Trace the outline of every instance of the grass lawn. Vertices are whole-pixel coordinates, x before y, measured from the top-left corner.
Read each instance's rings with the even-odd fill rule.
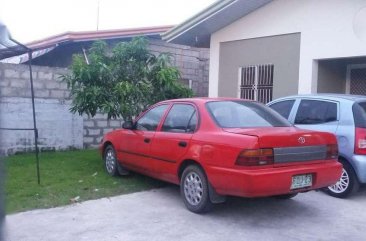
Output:
[[[112,177],[106,174],[101,158],[97,150],[81,150],[83,151],[50,152],[40,153],[40,163],[41,185],[37,184],[35,154],[24,154],[8,157],[5,161],[6,172],[5,189],[6,212],[11,213],[40,208],[47,208],[65,205],[72,203],[71,199],[79,196],[79,202],[87,200],[140,191],[163,186],[164,183],[147,177],[136,174],[132,174],[124,177]]]

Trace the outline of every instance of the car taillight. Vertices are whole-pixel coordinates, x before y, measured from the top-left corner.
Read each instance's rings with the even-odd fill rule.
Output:
[[[252,149],[250,150],[245,150],[240,153],[236,161],[236,165],[245,166],[258,166],[269,165],[274,163],[274,158],[273,149]]]
[[[332,159],[338,159],[338,145],[336,144],[330,144],[332,145],[327,145],[327,151],[326,158],[327,160]]]
[[[354,153],[360,155],[366,155],[366,129],[364,128],[355,128],[355,144]]]

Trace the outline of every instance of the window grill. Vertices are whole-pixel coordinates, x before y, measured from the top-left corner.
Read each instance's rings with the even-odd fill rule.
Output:
[[[273,80],[274,64],[266,64],[262,65],[249,66],[240,68],[240,98],[254,100],[264,103],[271,101],[273,96]]]

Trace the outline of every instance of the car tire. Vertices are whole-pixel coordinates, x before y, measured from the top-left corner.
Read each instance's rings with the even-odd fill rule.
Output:
[[[103,156],[104,162],[104,166],[107,173],[112,176],[118,176],[119,174],[118,167],[118,163],[116,153],[112,145],[108,145],[104,150],[104,154]]]
[[[359,187],[359,183],[356,175],[353,168],[352,167],[348,162],[341,159],[339,162],[342,163],[343,167],[342,174],[340,180],[335,184],[326,188],[325,187],[326,194],[327,193],[331,196],[339,198],[345,198],[347,197],[351,194],[357,191]]]
[[[292,193],[288,194],[279,195],[273,196],[277,199],[291,199],[298,195],[298,193]]]
[[[195,213],[202,213],[207,212],[211,209],[213,205],[210,200],[209,195],[209,187],[207,178],[203,170],[199,166],[195,165],[190,165],[184,169],[181,179],[180,184],[180,190],[181,196],[185,205],[187,209]]]

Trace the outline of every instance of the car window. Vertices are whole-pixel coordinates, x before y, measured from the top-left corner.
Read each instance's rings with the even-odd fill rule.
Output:
[[[355,127],[362,128],[366,128],[366,102],[358,102],[354,103],[352,108],[353,112],[354,119],[355,125]]]
[[[137,130],[150,131],[155,131],[157,128],[159,124],[161,119],[165,112],[168,106],[169,105],[161,105],[150,109],[146,114],[145,112],[144,116],[139,119],[136,124],[136,128]]]
[[[279,127],[283,127],[292,126],[289,122],[277,113],[270,108],[261,104],[256,102],[244,101],[215,101],[207,103],[207,108],[211,115],[215,121],[220,127],[227,128],[237,128],[260,127],[270,127],[274,126]]]
[[[162,129],[162,131],[167,132],[185,133],[194,132],[196,128],[197,121],[195,108],[191,105],[187,104],[174,104],[170,111],[169,112],[164,122]]]
[[[269,106],[271,108],[276,111],[282,116],[287,119],[288,119],[292,108],[295,101],[296,100],[284,100],[286,101],[281,101],[273,104]]]
[[[295,119],[295,124],[318,124],[330,122],[338,120],[337,119],[337,104],[333,102],[313,100],[302,100],[300,103]]]

